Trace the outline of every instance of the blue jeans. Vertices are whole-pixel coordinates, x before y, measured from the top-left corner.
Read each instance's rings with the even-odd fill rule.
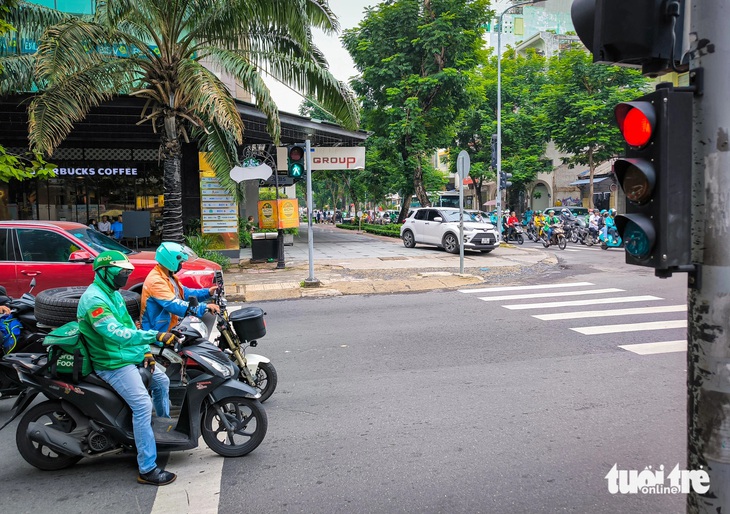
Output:
[[[135,443],[137,450],[137,460],[140,473],[148,473],[156,467],[156,459],[157,455],[154,434],[151,423],[152,407],[152,401],[145,387],[136,365],[131,364],[114,370],[97,370],[97,375],[112,386],[115,391],[125,400],[132,410],[133,431]],[[165,397],[169,409],[168,389],[169,381],[160,368],[156,368],[153,374],[152,390],[157,388],[158,392],[162,383],[166,382]],[[160,400],[163,407],[165,402]]]

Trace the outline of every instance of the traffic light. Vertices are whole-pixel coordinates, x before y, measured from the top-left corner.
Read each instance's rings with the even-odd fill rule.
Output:
[[[668,276],[691,263],[690,247],[691,203],[692,110],[693,92],[684,90],[675,90],[669,82],[658,85],[656,91],[633,101],[617,104],[614,111],[616,119],[627,146],[626,155],[614,161],[613,170],[626,198],[626,213],[616,217],[616,227],[624,242],[627,263],[654,268],[656,276]]]
[[[501,172],[500,177],[500,189],[506,189],[511,186],[512,186],[512,182],[508,180],[514,175],[511,173]]]
[[[287,168],[289,177],[300,178],[304,175],[305,168],[305,164],[304,160],[305,156],[305,151],[303,147],[298,145],[292,145],[287,147]]]
[[[671,71],[687,71],[687,60],[682,64],[683,57],[685,12],[687,0],[574,0],[571,9],[571,17],[578,36],[593,55],[594,61],[619,65],[641,67],[643,74],[654,76]]]

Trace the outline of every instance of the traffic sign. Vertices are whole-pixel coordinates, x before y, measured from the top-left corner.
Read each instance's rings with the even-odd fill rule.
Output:
[[[458,154],[456,166],[458,175],[462,181],[469,176],[470,166],[470,158],[468,153],[464,149]]]

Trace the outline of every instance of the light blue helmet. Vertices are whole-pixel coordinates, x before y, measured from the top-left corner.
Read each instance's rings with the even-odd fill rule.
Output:
[[[184,262],[188,261],[188,254],[185,248],[180,244],[172,242],[162,242],[158,248],[155,255],[155,260],[171,272],[176,273],[180,270]]]

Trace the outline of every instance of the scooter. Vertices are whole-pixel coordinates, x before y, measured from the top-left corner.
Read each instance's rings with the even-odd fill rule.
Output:
[[[30,283],[29,291],[25,293],[18,299],[7,297],[1,290],[2,303],[11,309],[11,314],[21,323],[21,331],[13,348],[0,347],[0,400],[18,395],[24,388],[21,384],[16,371],[10,363],[4,359],[8,353],[46,353],[42,345],[44,338],[51,328],[37,323],[34,312],[35,298],[32,292],[37,283],[34,277]]]
[[[543,244],[545,248],[546,248],[552,245],[557,245],[559,249],[563,250],[567,247],[567,242],[562,225],[563,224],[556,224],[552,226],[552,230],[550,240],[548,240],[546,234],[542,239]]]
[[[607,231],[609,230],[603,230],[599,235],[599,239],[601,246],[602,250],[607,250],[608,248],[621,247],[623,244],[622,238],[617,233],[614,238],[614,236]]]
[[[263,317],[266,313],[258,307],[248,307],[229,313],[221,273],[217,271],[215,279],[218,287],[214,299],[220,310],[216,317],[216,327],[220,334],[214,342],[239,367],[238,379],[259,391],[260,395],[259,401],[263,403],[272,395],[278,384],[278,374],[270,359],[258,354],[246,353],[247,346],[256,347],[259,339],[267,333]],[[170,381],[170,398],[173,405],[178,405],[182,387],[180,371],[182,367],[182,361],[172,350],[164,350],[160,355]],[[197,307],[197,299],[191,298],[190,306]],[[203,337],[207,339],[210,331],[206,330]]]
[[[524,244],[524,238],[522,225],[517,224],[512,227],[513,231],[510,235],[510,227],[507,228],[504,234],[504,242],[508,242],[513,241],[520,245]]]
[[[83,458],[95,458],[134,450],[131,410],[124,400],[105,382],[93,373],[74,384],[46,375],[41,369],[47,357],[30,354],[8,355],[18,372],[20,379],[27,388],[16,400],[13,416],[5,426],[27,409],[39,393],[45,394],[50,400],[37,404],[23,415],[17,427],[16,442],[21,456],[30,464],[42,470],[57,470],[69,467]],[[202,337],[205,329],[200,318],[187,315],[175,329],[180,339],[174,350],[184,360],[182,372],[186,378],[186,393],[178,420],[152,417],[158,452],[189,450],[198,446],[200,436],[213,451],[225,457],[239,457],[248,454],[260,445],[266,435],[268,420],[256,390],[236,379],[239,370],[222,351]],[[140,373],[148,386],[151,378],[149,369],[140,368]]]

